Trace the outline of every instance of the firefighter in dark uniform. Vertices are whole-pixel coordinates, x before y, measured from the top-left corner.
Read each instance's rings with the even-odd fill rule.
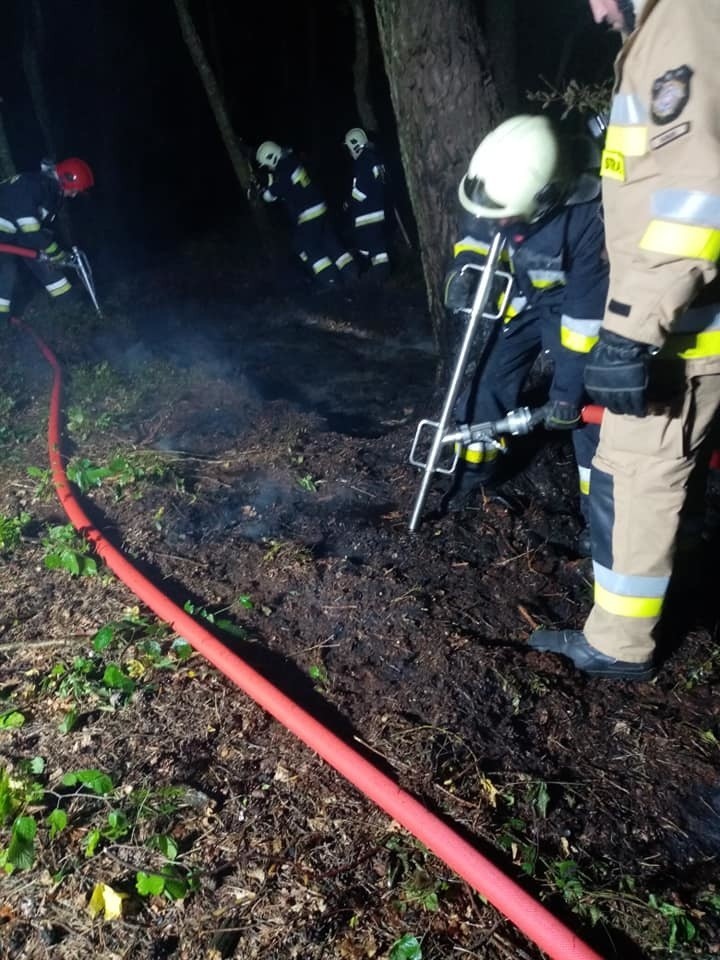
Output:
[[[389,275],[389,262],[385,218],[385,168],[374,144],[369,141],[366,132],[360,128],[351,128],[345,136],[344,143],[353,160],[353,178],[351,194],[348,206],[352,219],[355,249],[367,266],[367,279],[382,281]]]
[[[22,259],[37,280],[42,283],[50,296],[56,299],[72,289],[60,266],[66,254],[58,245],[51,228],[52,223],[59,210],[64,198],[72,198],[94,186],[94,177],[89,165],[79,158],[69,158],[56,164],[43,162],[40,171],[22,173],[0,182],[0,242],[26,248],[37,252],[39,257],[32,259],[0,253],[0,314],[10,314],[13,294],[17,276],[18,262]]]
[[[280,200],[283,204],[290,220],[293,232],[292,241],[294,251],[309,270],[318,289],[332,289],[343,279],[351,282],[354,278],[355,265],[353,256],[342,247],[328,218],[328,209],[318,188],[312,182],[305,167],[290,148],[283,148],[272,140],[261,143],[256,153],[256,162],[266,173],[267,178],[266,185],[261,195],[266,202],[271,203]]]
[[[585,400],[583,374],[587,356],[597,339],[608,283],[598,177],[587,174],[569,176],[563,173],[559,143],[546,117],[521,115],[505,121],[481,142],[459,187],[459,199],[465,211],[462,236],[455,245],[453,264],[445,280],[444,303],[451,312],[469,312],[480,273],[461,269],[464,264],[483,265],[495,230],[501,228],[508,234],[501,267],[511,273],[514,281],[509,303],[485,364],[477,370],[469,389],[460,396],[455,412],[458,422],[471,423],[497,419],[518,406],[521,389],[538,355],[544,350],[552,360],[553,374],[544,424],[550,430],[571,430],[578,470],[581,509],[587,523],[590,468],[598,437],[598,427],[582,424],[580,410]],[[481,442],[460,448],[460,477],[456,493],[461,501],[466,492],[494,478],[502,445]],[[589,553],[589,535],[586,530],[578,544],[578,552]]]

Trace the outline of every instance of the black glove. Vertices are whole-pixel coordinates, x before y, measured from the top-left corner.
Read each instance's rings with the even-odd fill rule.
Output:
[[[598,342],[590,353],[584,376],[586,390],[594,402],[603,406],[615,414],[625,414],[643,417],[647,411],[648,368],[653,348],[647,344],[631,340],[607,330],[601,329]]]
[[[572,403],[565,401],[555,400],[547,403],[543,408],[544,412],[543,423],[546,429],[553,430],[569,430],[573,429],[579,425],[581,421],[581,415],[579,407]]]
[[[446,275],[443,288],[443,299],[446,309],[452,312],[459,312],[471,307],[478,277],[477,271],[469,270],[461,272],[458,268],[454,268]]]

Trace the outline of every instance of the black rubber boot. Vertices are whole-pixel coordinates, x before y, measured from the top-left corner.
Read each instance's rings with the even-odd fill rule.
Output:
[[[542,629],[534,631],[528,643],[531,648],[539,651],[558,654],[570,659],[578,670],[590,676],[639,681],[650,680],[654,674],[653,664],[651,660],[636,663],[617,660],[602,653],[591,646],[587,641],[582,631],[560,631]]]

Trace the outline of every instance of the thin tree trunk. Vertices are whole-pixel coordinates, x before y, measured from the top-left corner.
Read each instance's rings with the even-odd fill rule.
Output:
[[[203,85],[220,133],[239,183],[245,195],[249,198],[253,193],[253,175],[250,161],[240,139],[236,136],[232,126],[222,93],[218,85],[191,16],[187,0],[174,0],[183,38],[190,53]],[[265,213],[260,203],[251,203],[251,211],[258,228],[265,237],[269,235],[269,224]]]
[[[516,0],[486,0],[486,22],[487,44],[493,67],[493,75],[496,82],[499,97],[506,115],[510,115],[517,111],[520,100],[520,92],[518,88],[517,63],[517,31]]]
[[[15,175],[17,171],[6,134],[1,110],[2,102],[2,98],[0,98],[0,179],[8,178]]]
[[[43,136],[45,157],[57,159],[55,146],[40,65],[45,43],[45,33],[42,9],[39,0],[33,0],[25,6],[25,25],[22,52],[23,69],[30,93],[34,111]]]
[[[354,51],[353,74],[354,91],[358,115],[362,126],[368,130],[377,131],[376,115],[368,94],[369,62],[369,41],[368,26],[364,0],[351,0],[351,5],[354,23]]]
[[[498,122],[500,111],[498,96],[490,74],[488,57],[478,25],[473,0],[374,0],[381,42],[397,126],[403,166],[418,231],[419,245],[434,336],[441,356],[447,352],[445,313],[442,303],[442,281],[452,254],[452,244],[456,238],[459,204],[457,197],[458,184],[480,139]]]

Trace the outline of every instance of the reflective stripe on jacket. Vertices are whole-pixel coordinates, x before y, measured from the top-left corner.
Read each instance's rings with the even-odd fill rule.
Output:
[[[560,319],[560,338],[562,346],[575,353],[587,353],[596,342],[605,303],[608,279],[608,266],[604,251],[604,236],[600,203],[598,195],[595,199],[576,202],[571,198],[564,206],[557,208],[537,224],[533,225],[521,243],[510,243],[503,253],[501,267],[513,273],[515,282],[510,302],[506,309],[504,320],[509,324],[526,309],[540,305],[557,312]],[[484,262],[491,240],[489,222],[466,215],[462,224],[463,234],[454,247],[454,268]],[[591,193],[599,194],[599,188],[592,187]]]
[[[623,47],[616,63],[616,84],[602,165],[607,244],[612,270],[604,326],[620,335],[661,348],[664,356],[680,356],[688,363],[687,373],[720,370],[720,299],[707,290],[702,301],[714,304],[691,309],[699,289],[715,280],[720,252],[720,124],[717,117],[720,100],[720,73],[717,69],[717,52],[720,47],[720,7],[716,0],[647,0],[636,30]]]

